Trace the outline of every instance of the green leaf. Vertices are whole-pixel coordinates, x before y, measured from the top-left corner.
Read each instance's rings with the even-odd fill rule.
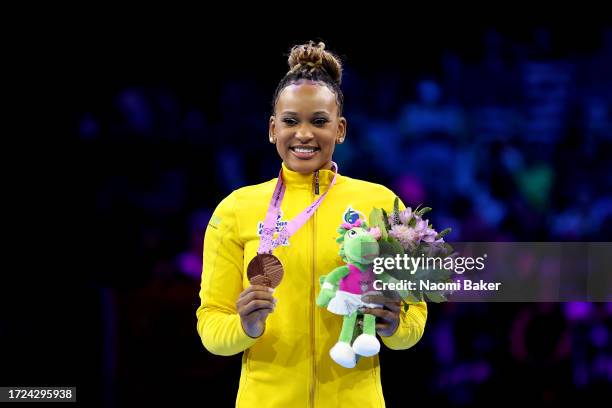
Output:
[[[391,230],[391,226],[389,223],[389,218],[387,213],[384,208],[381,208],[381,211],[383,215],[383,218],[387,231],[389,231]]]
[[[370,213],[368,219],[371,227],[379,226],[376,218],[379,217],[379,209],[375,208],[373,208]]]
[[[399,197],[396,196],[394,201],[393,208],[392,218],[394,226],[395,225],[400,224],[399,212]]]
[[[437,291],[433,291],[429,292],[425,292],[426,297],[431,301],[435,303],[441,303],[447,301],[447,299],[445,295]]]
[[[387,255],[387,254],[395,256],[397,254],[404,255],[404,250],[402,246],[394,237],[388,236],[385,240],[381,239],[379,242],[380,254],[383,255]]]
[[[432,210],[432,208],[430,207],[423,207],[423,208],[415,212],[416,215],[421,216],[428,212]]]
[[[447,235],[453,230],[450,227],[445,229],[436,235],[435,240],[442,238]]]
[[[374,208],[371,212],[369,218],[370,227],[378,227],[381,232],[381,240],[386,240],[388,236],[387,228],[386,228],[384,220],[382,211],[378,208]]]

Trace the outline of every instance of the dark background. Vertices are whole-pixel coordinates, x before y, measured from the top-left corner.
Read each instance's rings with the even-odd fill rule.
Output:
[[[45,85],[26,95],[27,123],[47,127],[40,144],[28,146],[28,131],[23,139],[32,165],[19,173],[32,184],[11,178],[24,200],[25,217],[11,217],[21,228],[11,239],[25,248],[5,276],[0,332],[2,339],[1,385],[77,385],[79,402],[87,406],[122,406],[170,402],[178,406],[202,405],[233,406],[238,384],[241,356],[217,357],[204,350],[195,328],[204,230],[213,208],[233,189],[275,177],[281,162],[266,135],[272,92],[286,70],[286,57],[291,45],[319,38],[344,59],[345,115],[349,122],[347,140],[333,156],[343,174],[380,183],[392,188],[408,205],[428,204],[435,227],[453,227],[449,241],[610,241],[612,205],[610,150],[612,139],[612,25],[595,18],[570,23],[526,17],[520,24],[459,22],[430,24],[426,17],[385,25],[354,24],[348,29],[314,29],[276,26],[270,22],[248,25],[228,20],[219,29],[209,29],[212,14],[177,28],[165,20],[130,19],[93,24],[86,18],[64,30],[40,31],[24,53],[32,55],[34,77]],[[611,327],[612,305],[589,303],[533,304],[454,304],[430,305],[425,336],[413,349],[399,352],[381,350],[383,387],[388,407],[429,403],[452,406],[485,406],[499,401],[557,406],[564,402],[593,402],[609,396],[612,373]],[[37,111],[49,112],[65,126],[54,128]]]

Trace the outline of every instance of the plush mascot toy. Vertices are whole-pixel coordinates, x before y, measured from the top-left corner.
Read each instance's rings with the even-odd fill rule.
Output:
[[[358,309],[362,307],[374,308],[383,306],[375,303],[364,303],[361,298],[363,293],[373,290],[374,275],[372,271],[373,260],[379,255],[379,247],[377,239],[376,229],[369,230],[365,221],[358,219],[352,222],[345,221],[338,230],[341,236],[335,240],[341,245],[340,252],[341,259],[347,264],[336,268],[328,274],[320,277],[321,290],[317,299],[317,306],[326,308],[333,313],[344,316],[342,327],[338,342],[330,350],[330,355],[333,360],[340,365],[347,368],[354,368],[360,356],[369,357],[377,354],[380,349],[380,343],[376,337],[375,316],[360,313]],[[357,336],[358,325],[356,321],[363,318],[363,332]]]

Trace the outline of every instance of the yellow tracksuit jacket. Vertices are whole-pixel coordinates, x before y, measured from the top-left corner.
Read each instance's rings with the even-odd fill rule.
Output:
[[[373,207],[390,208],[396,195],[384,186],[348,177],[338,174],[336,182],[310,220],[289,239],[288,245],[276,247],[273,252],[282,262],[285,271],[283,279],[272,295],[278,299],[275,311],[268,316],[264,332],[259,338],[250,338],[243,329],[235,307],[239,294],[250,285],[246,274],[248,262],[256,255],[259,243],[259,225],[263,223],[277,179],[235,190],[221,202],[215,210],[207,227],[204,241],[203,270],[200,294],[201,304],[197,310],[197,330],[206,349],[216,355],[232,355],[243,352],[241,374],[236,404],[240,408],[299,407],[342,407],[379,408],[385,406],[380,380],[379,356],[360,359],[356,367],[351,369],[343,368],[330,359],[329,350],[337,342],[343,318],[315,305],[320,290],[319,277],[343,264],[338,254],[337,229],[342,222],[344,212],[350,207],[367,217]],[[291,220],[316,199],[313,174],[302,174],[289,170],[283,163],[282,168],[286,189],[277,223]],[[427,316],[426,303],[412,303],[406,313],[402,309],[399,327],[393,335],[380,338],[389,349],[398,350],[411,348],[422,337]],[[319,194],[324,193],[332,179],[333,171],[319,170]]]

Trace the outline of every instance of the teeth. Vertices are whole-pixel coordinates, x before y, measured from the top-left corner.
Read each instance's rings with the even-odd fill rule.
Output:
[[[296,147],[295,148],[294,146],[294,151],[298,152],[309,153],[314,152],[315,148]]]

